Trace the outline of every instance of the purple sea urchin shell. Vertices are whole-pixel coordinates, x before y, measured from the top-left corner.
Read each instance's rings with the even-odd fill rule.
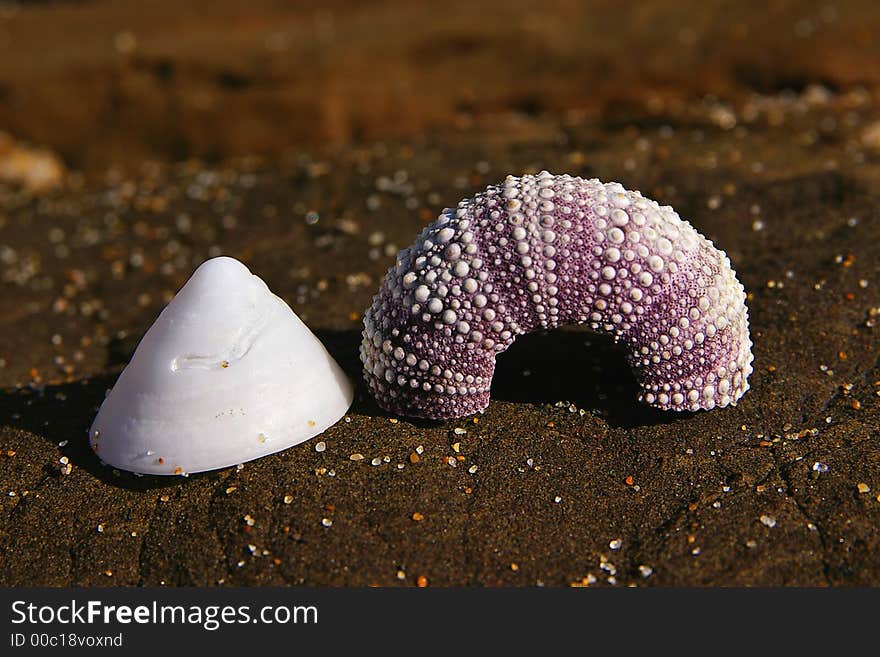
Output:
[[[465,416],[487,408],[496,355],[505,350],[518,335],[568,324],[587,324],[596,331],[609,334],[626,347],[628,361],[641,388],[639,399],[664,410],[697,410],[732,405],[747,391],[752,358],[745,293],[725,255],[671,209],[615,184],[544,172],[536,176],[512,177],[446,211],[420,234],[413,246],[401,251],[365,315],[361,358],[369,389],[383,409],[402,415],[441,419]]]

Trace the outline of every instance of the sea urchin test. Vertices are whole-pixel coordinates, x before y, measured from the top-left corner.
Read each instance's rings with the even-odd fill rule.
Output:
[[[144,336],[130,361],[104,402],[88,434],[92,448],[103,462],[122,469],[149,474],[186,474],[230,466],[285,449],[317,435],[340,419],[352,403],[353,391],[350,382],[320,342],[283,300],[271,293],[266,284],[235,259],[220,256],[202,264],[164,310]]]
[[[617,184],[543,172],[536,176],[512,177],[446,211],[419,235],[412,247],[402,250],[365,315],[361,357],[369,389],[382,408],[397,414],[438,419],[455,418],[482,411],[487,407],[496,356],[522,334],[569,324],[585,324],[598,332],[610,334],[623,346],[640,388],[639,399],[658,408],[678,411],[708,409],[735,404],[747,390],[752,358],[745,294],[726,255],[673,211]]]

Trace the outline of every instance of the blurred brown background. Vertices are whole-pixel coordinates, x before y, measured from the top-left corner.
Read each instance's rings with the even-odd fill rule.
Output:
[[[880,4],[871,0],[741,2],[730,0],[696,0],[636,2],[553,0],[544,1],[422,2],[387,0],[380,2],[299,2],[218,0],[129,2],[82,0],[67,2],[0,3],[0,127],[17,138],[54,149],[70,167],[87,168],[140,159],[216,158],[253,153],[276,155],[302,146],[323,147],[432,132],[462,130],[475,123],[490,131],[527,132],[561,124],[573,115],[620,125],[647,108],[659,119],[709,95],[740,104],[755,94],[801,91],[812,83],[834,92],[858,88],[874,93],[880,80]]]

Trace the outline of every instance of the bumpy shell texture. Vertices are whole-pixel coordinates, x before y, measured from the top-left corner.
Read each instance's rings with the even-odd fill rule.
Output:
[[[664,410],[693,411],[735,404],[747,390],[752,358],[745,293],[726,255],[671,209],[615,184],[544,172],[536,176],[511,177],[450,209],[422,231],[412,246],[401,251],[365,315],[361,354],[367,386],[381,407],[395,414],[436,419],[456,418],[482,411],[488,405],[495,360],[520,334],[571,324],[585,324],[623,345],[640,388],[639,400]]]

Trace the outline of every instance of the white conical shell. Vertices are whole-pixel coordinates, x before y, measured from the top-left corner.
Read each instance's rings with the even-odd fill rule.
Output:
[[[235,259],[220,256],[202,264],[147,331],[126,368],[103,403],[88,434],[91,446],[102,461],[121,469],[148,474],[180,474],[204,471],[238,464],[296,445],[318,434],[339,420],[351,405],[353,394],[351,383],[320,342],[283,300],[272,294],[264,282]]]

